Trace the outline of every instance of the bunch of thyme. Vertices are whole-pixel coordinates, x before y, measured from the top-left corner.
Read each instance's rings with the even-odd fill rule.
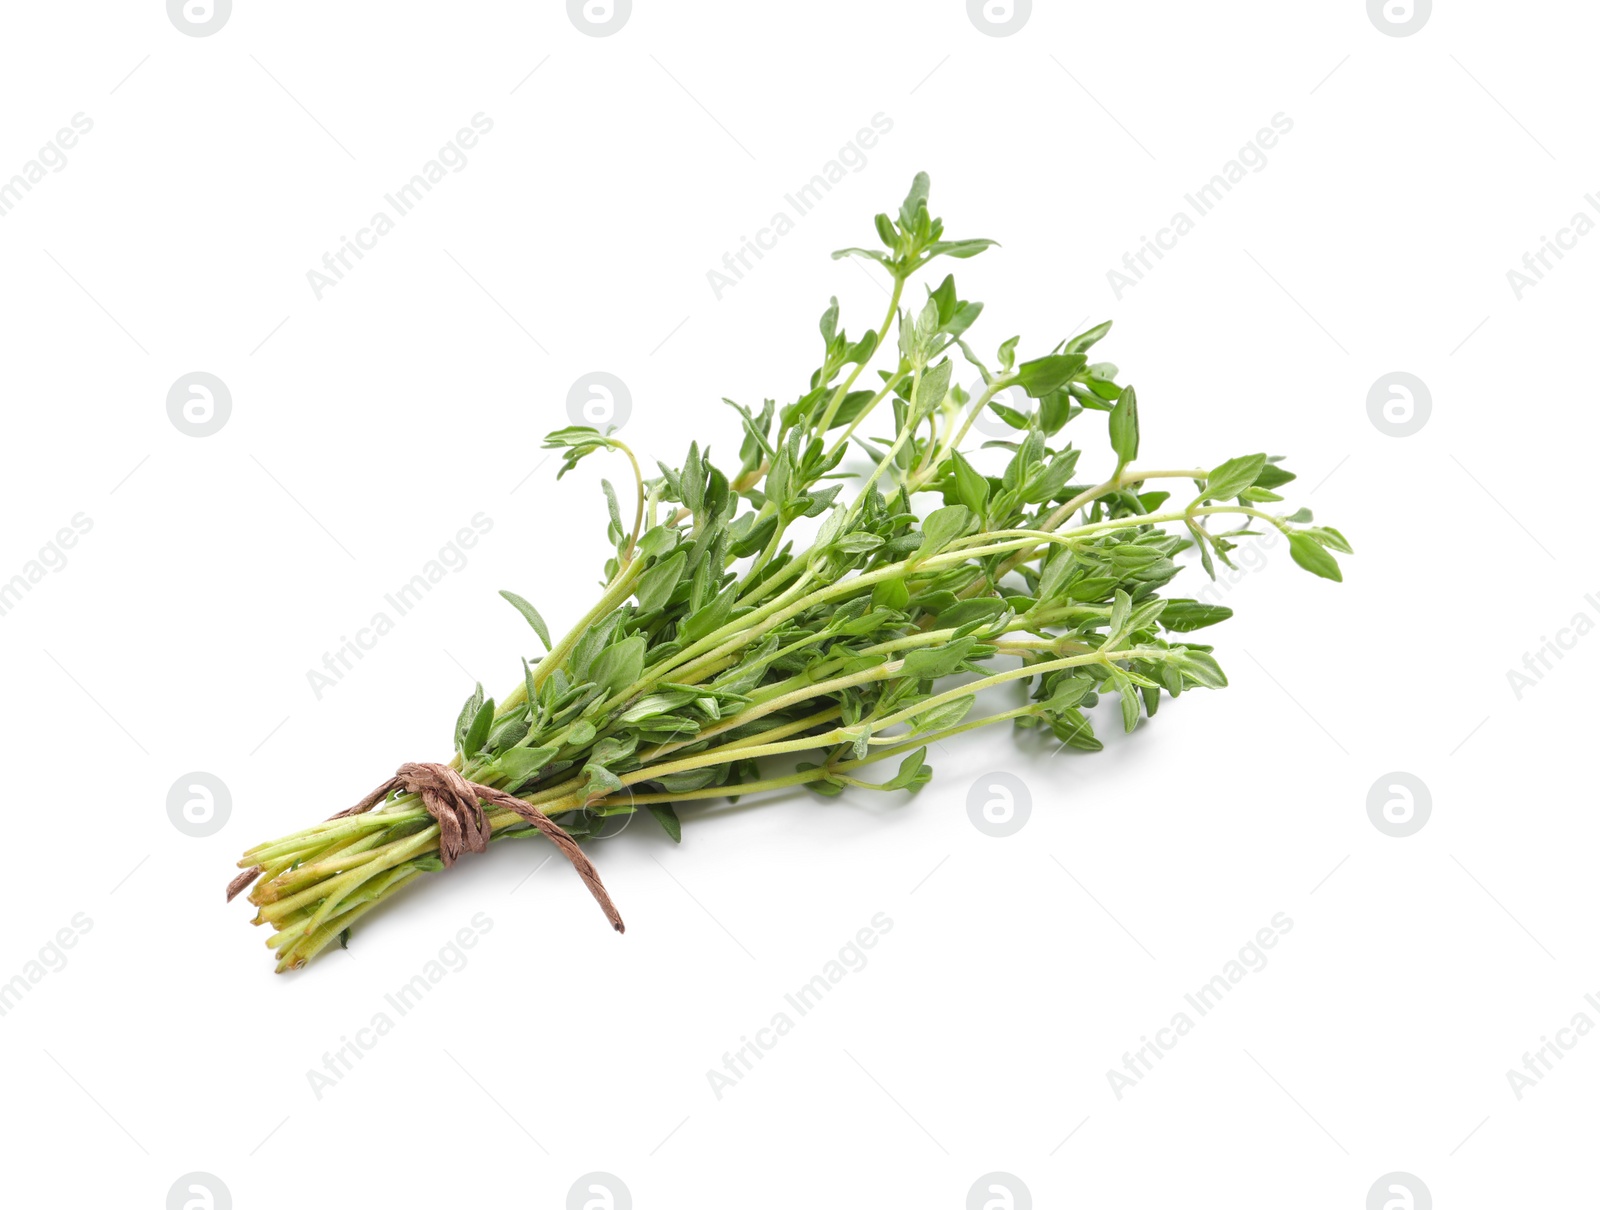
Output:
[[[882,249],[849,248],[834,255],[866,257],[890,276],[891,301],[880,327],[848,337],[835,299],[820,319],[821,361],[796,400],[735,409],[742,432],[738,466],[718,467],[700,444],[651,479],[617,436],[581,426],[550,433],[545,446],[564,450],[563,475],[590,453],[619,452],[631,468],[636,499],[630,520],[607,482],[610,551],[602,596],[558,642],[531,603],[507,591],[547,651],[501,700],[486,699],[480,685],[458,714],[450,769],[536,806],[579,841],[598,836],[608,817],[646,810],[676,842],[679,803],[805,787],[827,796],[854,790],[913,790],[928,780],[927,744],[994,723],[1046,730],[1074,749],[1100,748],[1087,710],[1113,692],[1128,731],[1166,695],[1227,684],[1210,646],[1175,638],[1230,617],[1230,609],[1161,594],[1192,547],[1209,575],[1253,525],[1284,532],[1296,564],[1328,580],[1341,578],[1334,553],[1351,549],[1337,530],[1269,510],[1293,475],[1267,454],[1239,455],[1213,467],[1140,468],[1138,398],[1111,363],[1089,360],[1109,322],[1069,338],[1044,355],[1019,363],[1014,336],[987,362],[965,340],[983,305],[961,299],[951,276],[902,309],[907,283],[934,259],[974,257],[993,241],[948,239],[928,208],[928,177],[919,173],[897,214],[875,216]],[[262,873],[250,896],[282,971],[303,966],[362,916],[425,872],[442,868],[440,826],[413,793],[399,791],[375,809],[333,819],[246,852],[238,865]],[[1087,412],[1105,413],[1112,461],[1104,476],[1079,474],[1080,450],[1058,435]],[[540,836],[524,815],[490,803],[485,817],[493,840]],[[968,431],[986,408],[1011,428],[1012,438],[968,450]],[[973,398],[952,380],[957,352],[977,369],[983,385]],[[979,693],[1006,685],[1014,695],[1007,709],[975,714]],[[1034,402],[1025,412],[999,401],[1014,386]],[[841,469],[853,447],[868,457],[861,474]],[[872,778],[873,765],[898,761],[891,776]],[[888,432],[869,436],[869,425],[888,416]]]

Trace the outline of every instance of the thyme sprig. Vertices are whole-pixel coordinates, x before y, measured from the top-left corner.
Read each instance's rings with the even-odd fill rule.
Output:
[[[880,248],[846,248],[889,274],[891,302],[879,326],[848,336],[835,298],[820,318],[821,358],[797,399],[751,407],[727,400],[739,423],[738,465],[719,466],[699,443],[651,479],[618,435],[579,425],[550,433],[545,446],[563,452],[562,476],[593,453],[620,454],[632,471],[633,509],[606,483],[608,557],[601,599],[557,642],[530,601],[506,591],[546,651],[498,702],[476,688],[455,720],[452,769],[537,806],[579,840],[600,836],[608,818],[644,810],[677,842],[680,803],[805,787],[830,797],[851,790],[912,791],[930,779],[927,745],[996,722],[1047,733],[1077,750],[1101,748],[1088,711],[1112,693],[1129,732],[1167,696],[1227,684],[1210,646],[1181,637],[1231,617],[1229,608],[1162,594],[1192,549],[1211,576],[1240,539],[1269,527],[1285,534],[1295,563],[1333,581],[1347,540],[1306,511],[1272,512],[1294,475],[1265,453],[1236,456],[1211,467],[1139,468],[1139,399],[1112,363],[1089,359],[1112,325],[1104,322],[1020,363],[1013,336],[986,362],[966,340],[983,304],[962,299],[948,274],[916,305],[901,306],[911,279],[939,258],[966,259],[994,246],[991,240],[948,240],[928,208],[928,177],[919,173],[897,214],[875,216]],[[282,970],[303,966],[373,908],[425,872],[441,869],[438,827],[413,795],[401,793],[371,812],[327,821],[244,853],[238,865],[264,869],[250,896]],[[1090,411],[1105,414],[1111,466],[1102,479],[1080,475],[1081,450],[1060,434]],[[971,426],[986,409],[1010,427],[1011,438],[969,447]],[[540,835],[520,814],[489,811],[494,840]],[[953,380],[957,355],[977,369],[982,386],[971,396]],[[980,694],[1004,688],[1012,705],[977,713]],[[1016,387],[1033,403],[1026,411],[1001,400]]]

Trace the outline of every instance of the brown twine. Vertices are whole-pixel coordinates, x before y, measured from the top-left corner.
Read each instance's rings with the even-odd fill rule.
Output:
[[[624,924],[597,871],[574,839],[537,807],[499,789],[468,781],[450,766],[434,763],[406,763],[390,778],[354,806],[329,818],[347,817],[369,811],[385,800],[398,789],[418,796],[440,829],[439,854],[444,866],[451,867],[463,852],[485,852],[492,832],[482,803],[514,812],[544,834],[573,865],[617,932],[625,932]],[[227,886],[229,902],[264,872],[259,866],[241,873]]]

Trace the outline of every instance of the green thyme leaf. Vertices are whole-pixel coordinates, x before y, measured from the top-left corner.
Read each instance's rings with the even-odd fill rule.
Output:
[[[488,699],[482,703],[467,730],[461,746],[461,752],[464,757],[471,758],[481,750],[488,736],[493,721],[495,704],[493,699]]]
[[[1232,459],[1223,463],[1211,471],[1207,477],[1204,495],[1214,499],[1228,499],[1238,497],[1255,484],[1266,465],[1266,454],[1257,454]]]
[[[1289,539],[1290,553],[1295,563],[1316,575],[1334,581],[1342,581],[1342,573],[1336,560],[1314,536],[1304,531],[1290,534]]]
[[[513,605],[530,624],[548,652],[552,649],[548,628],[541,616],[531,603],[515,593],[501,589],[500,595]]]
[[[648,804],[648,809],[650,813],[675,843],[681,843],[682,835],[681,823],[675,810],[671,804]]]
[[[1054,354],[1021,364],[1017,370],[1021,386],[1027,395],[1036,399],[1055,391],[1067,384],[1085,366],[1086,358],[1080,353]]]
[[[1134,460],[1138,455],[1140,436],[1137,400],[1133,387],[1125,388],[1110,417],[1110,440],[1120,464],[1124,466]]]

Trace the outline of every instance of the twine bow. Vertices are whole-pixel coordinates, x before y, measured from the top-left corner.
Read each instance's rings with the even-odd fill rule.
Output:
[[[415,794],[439,827],[439,856],[446,867],[452,866],[464,851],[478,853],[486,850],[492,832],[483,803],[514,812],[544,834],[571,863],[617,932],[625,932],[624,924],[597,871],[574,839],[538,808],[502,790],[469,781],[447,765],[416,761],[401,765],[395,775],[380,785],[354,806],[330,818],[341,818],[370,811],[397,790]],[[229,884],[227,897],[230,901],[264,871],[258,866],[239,875]]]

